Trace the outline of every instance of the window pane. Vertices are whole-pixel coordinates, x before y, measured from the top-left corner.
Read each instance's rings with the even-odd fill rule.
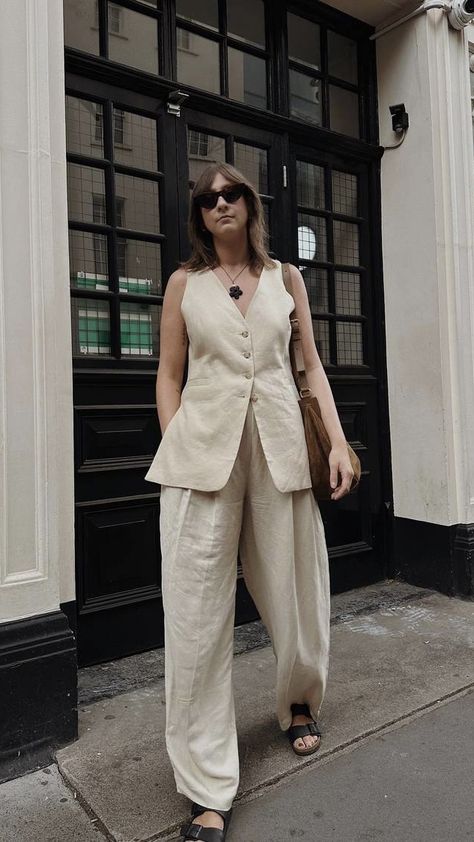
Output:
[[[187,128],[188,162],[189,169],[190,189],[198,179],[201,173],[208,164],[226,160],[225,141],[223,138],[193,129]]]
[[[340,213],[354,216],[358,214],[358,191],[357,176],[353,174],[333,170],[332,177],[332,190],[333,212]]]
[[[354,266],[359,265],[359,232],[358,225],[337,220],[333,220],[334,252],[334,262],[336,263]]]
[[[202,24],[216,30],[218,29],[218,4],[217,0],[176,0],[176,14],[188,20]]]
[[[328,70],[329,74],[351,83],[357,84],[358,75],[357,70],[357,43],[351,39],[330,30],[328,32]]]
[[[159,244],[119,237],[117,242],[118,250],[119,290],[123,292],[146,294],[162,294],[161,248]]]
[[[336,327],[337,357],[338,365],[362,365],[364,361],[363,356],[362,328],[361,323],[337,322]]]
[[[101,104],[70,96],[66,96],[66,139],[68,152],[103,158],[104,153],[103,146],[103,108]]]
[[[263,0],[227,0],[227,29],[228,35],[238,38],[248,43],[264,47],[265,45],[265,34],[264,5]]]
[[[177,53],[177,75],[178,81],[215,93],[220,93],[219,47],[218,43],[191,32],[187,32],[178,28],[177,32],[178,42],[180,37],[187,36],[185,40],[187,47],[178,46]]]
[[[321,80],[306,75],[290,69],[290,111],[291,115],[299,119],[318,125],[322,125],[321,88],[322,84]]]
[[[298,249],[299,259],[308,260],[327,261],[327,255],[326,219],[306,214],[299,213],[298,216]]]
[[[157,157],[157,130],[156,121],[150,118],[128,112],[118,108],[114,108],[114,158],[116,162],[133,167],[156,171],[158,166]]]
[[[299,267],[303,275],[309,298],[310,306],[312,312],[328,312],[328,287],[327,270],[304,266]]]
[[[117,223],[118,227],[147,232],[158,233],[160,229],[159,196],[159,186],[157,182],[117,173],[115,177],[117,194],[116,198],[117,216]]]
[[[103,171],[95,168],[69,163],[68,168],[68,187],[67,191],[69,218],[85,222],[97,222],[103,225],[106,221],[105,198],[105,180]]]
[[[336,312],[351,315],[361,314],[360,277],[356,274],[335,271],[335,300]]]
[[[250,145],[236,142],[234,145],[234,155],[235,165],[252,183],[256,188],[259,193],[268,193],[268,166],[267,161],[268,155],[267,151]]]
[[[323,167],[302,161],[297,161],[297,200],[298,204],[311,208],[325,208],[324,171]]]
[[[358,138],[360,133],[359,126],[359,99],[357,94],[330,84],[329,88],[330,106],[330,128],[335,131]]]
[[[320,358],[323,365],[330,365],[330,351],[329,328],[329,324],[325,321],[313,320],[313,331],[317,350]]]
[[[233,48],[228,48],[229,70],[229,97],[255,107],[265,109],[267,105],[266,72],[266,64],[265,60]]]
[[[99,36],[97,6],[97,0],[64,0],[64,31],[65,45],[71,47],[75,48],[94,55],[99,55]]]
[[[69,246],[70,278],[71,286],[97,290],[105,290],[109,289],[108,270],[108,254],[107,239],[105,235],[88,232],[84,232],[69,230]]]
[[[109,23],[108,46],[110,59],[135,68],[155,74],[159,73],[158,39],[156,19],[110,3],[109,8]]]
[[[74,356],[85,355],[111,355],[109,306],[107,302],[76,298],[72,298],[71,304],[72,308],[72,329],[73,351]]]
[[[159,350],[159,323],[161,312],[161,305],[156,305],[121,302],[120,309],[121,352],[123,356],[134,356],[157,357]]]
[[[288,50],[289,58],[303,63],[320,71],[321,65],[320,36],[320,27],[315,23],[294,14],[288,12],[287,16],[288,34]]]

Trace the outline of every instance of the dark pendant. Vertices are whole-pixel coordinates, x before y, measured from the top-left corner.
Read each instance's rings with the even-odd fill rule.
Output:
[[[239,285],[232,285],[229,289],[229,295],[234,298],[237,299],[243,294],[243,290],[241,289]]]

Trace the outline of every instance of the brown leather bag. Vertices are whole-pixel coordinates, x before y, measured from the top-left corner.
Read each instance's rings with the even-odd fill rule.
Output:
[[[307,445],[313,492],[316,499],[329,500],[334,490],[330,485],[330,476],[329,455],[331,448],[331,443],[323,421],[318,400],[312,393],[307,381],[302,350],[299,323],[294,309],[290,315],[290,319],[292,330],[289,349],[293,375],[300,396],[299,404],[302,415]],[[355,490],[360,481],[361,469],[360,460],[350,445],[347,443],[348,451],[354,474],[349,494]],[[287,290],[292,297],[292,282],[288,263],[282,264],[284,284]]]

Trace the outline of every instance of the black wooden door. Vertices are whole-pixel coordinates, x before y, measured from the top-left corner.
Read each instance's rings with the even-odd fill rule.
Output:
[[[290,143],[289,162],[289,187],[291,194],[291,259],[302,271],[307,287],[313,318],[314,333],[318,351],[331,385],[345,435],[360,458],[362,467],[361,482],[356,492],[336,502],[320,502],[330,554],[332,591],[336,592],[376,581],[384,576],[387,562],[385,546],[386,514],[382,490],[382,434],[385,408],[382,396],[385,370],[384,344],[381,336],[382,328],[377,315],[380,310],[382,292],[372,263],[378,240],[377,196],[371,194],[376,164],[362,162]]]
[[[381,477],[381,429],[383,425],[383,406],[379,405],[380,371],[384,372],[384,356],[376,342],[378,328],[376,298],[382,292],[375,288],[372,260],[374,245],[369,233],[378,230],[378,221],[374,218],[375,198],[369,195],[375,164],[341,159],[325,150],[319,153],[297,145],[287,134],[253,129],[237,122],[212,117],[186,109],[178,127],[180,147],[179,162],[182,206],[187,207],[187,192],[205,165],[213,161],[224,160],[236,165],[256,186],[264,204],[270,237],[270,253],[282,261],[288,259],[300,268],[306,281],[312,312],[316,343],[333,391],[345,434],[361,459],[363,474],[358,492],[336,503],[320,503],[331,560],[331,583],[333,592],[375,581],[383,577],[386,568],[385,523]],[[236,610],[236,624],[243,623],[258,615],[245,586],[239,564]],[[186,244],[186,231],[182,229],[181,243]]]

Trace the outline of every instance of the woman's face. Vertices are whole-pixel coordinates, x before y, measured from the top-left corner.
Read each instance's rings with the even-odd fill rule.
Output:
[[[210,231],[212,235],[223,238],[234,237],[243,230],[246,230],[246,226],[248,217],[248,212],[244,194],[235,203],[227,203],[223,196],[219,196],[216,206],[212,209],[201,208],[201,212],[204,225]],[[232,186],[233,182],[229,181],[224,175],[217,173],[211,185],[210,190],[214,192],[220,191],[227,186]]]

